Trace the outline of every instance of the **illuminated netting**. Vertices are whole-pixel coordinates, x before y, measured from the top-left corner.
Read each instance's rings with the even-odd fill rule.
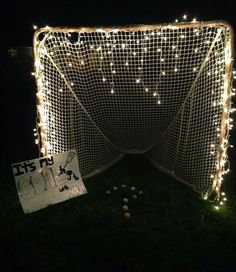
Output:
[[[75,148],[78,152],[79,166],[83,179],[100,172],[116,163],[127,153],[143,154],[158,168],[190,186],[206,198],[214,191],[219,194],[222,177],[228,170],[227,152],[230,123],[232,84],[232,31],[229,25],[223,22],[193,22],[164,25],[158,25],[115,28],[44,28],[37,31],[34,38],[35,64],[35,73],[37,84],[38,133],[39,137],[38,141],[43,155],[62,152]]]

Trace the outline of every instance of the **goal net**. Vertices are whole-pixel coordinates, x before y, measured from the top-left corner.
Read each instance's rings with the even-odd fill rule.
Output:
[[[223,22],[196,22],[175,24],[109,28],[42,28],[36,32],[34,38],[35,74],[37,83],[38,141],[43,155],[77,149],[79,165],[83,179],[100,172],[116,163],[127,153],[144,154],[156,167],[177,179],[189,185],[195,190],[206,197],[214,191],[219,194],[222,179],[228,168],[227,153],[230,124],[232,85],[232,31],[229,25]]]

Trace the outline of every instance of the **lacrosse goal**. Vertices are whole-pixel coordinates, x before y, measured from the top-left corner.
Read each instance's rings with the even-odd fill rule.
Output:
[[[34,34],[35,75],[37,84],[38,142],[43,155],[77,149],[79,165],[83,179],[100,172],[116,163],[127,153],[143,154],[158,168],[190,186],[205,197],[214,191],[219,193],[223,175],[228,171],[227,154],[229,131],[231,124],[232,66],[232,31],[230,26],[223,22],[190,22],[184,23],[113,28],[42,28]]]

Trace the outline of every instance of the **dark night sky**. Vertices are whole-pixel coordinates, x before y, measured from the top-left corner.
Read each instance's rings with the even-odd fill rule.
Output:
[[[223,0],[205,1],[201,0],[175,1],[158,0],[154,1],[140,0],[132,1],[114,1],[110,0],[109,2],[87,0],[47,1],[43,0],[39,1],[20,1],[15,0],[6,2],[1,8],[0,20],[5,36],[5,42],[9,45],[14,46],[16,45],[31,46],[32,42],[32,24],[36,24],[39,26],[51,25],[50,26],[92,26],[133,24],[156,24],[166,22],[172,22],[176,18],[180,17],[185,13],[189,14],[191,18],[196,17],[200,20],[226,20],[236,28],[236,0]]]

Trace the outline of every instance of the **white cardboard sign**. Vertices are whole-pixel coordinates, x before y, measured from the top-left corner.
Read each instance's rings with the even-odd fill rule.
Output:
[[[87,193],[87,191],[82,180],[79,169],[78,160],[75,150],[64,152],[65,153],[56,154],[49,156],[12,164],[13,172],[19,197],[24,213],[30,213],[46,207],[69,199]]]

